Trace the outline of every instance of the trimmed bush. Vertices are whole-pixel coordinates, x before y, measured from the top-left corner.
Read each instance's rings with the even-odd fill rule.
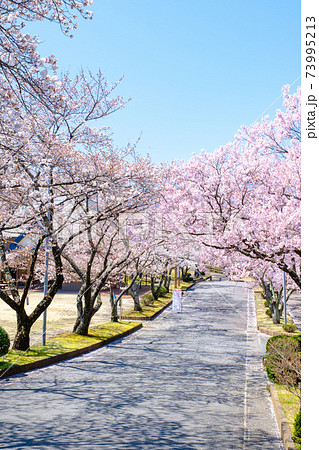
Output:
[[[267,353],[264,358],[265,368],[268,378],[273,382],[281,384],[294,389],[298,389],[298,386],[301,380],[301,361],[300,340],[296,339],[292,336],[279,335],[281,336],[275,336],[267,340],[266,349]]]
[[[281,341],[286,339],[290,339],[296,341],[298,344],[298,351],[301,351],[301,335],[293,336],[277,335],[268,339],[266,345],[266,352],[269,353],[272,351],[270,350],[272,347],[276,347],[276,341]],[[279,345],[280,347],[280,342]]]
[[[301,333],[300,335],[292,336],[290,336],[298,342],[300,351],[301,351]]]
[[[271,319],[272,315],[271,311],[268,307],[265,312],[267,316],[269,316]]]
[[[151,305],[154,303],[154,298],[152,294],[145,294],[142,296],[142,300],[141,303],[146,306],[150,306]]]
[[[275,383],[277,381],[276,378],[271,362],[268,359],[266,355],[264,358],[264,364],[267,376],[269,380]]]
[[[160,287],[158,295],[160,297],[165,297],[168,292],[168,290],[164,287]]]
[[[296,416],[294,423],[294,428],[293,439],[295,443],[301,444],[301,411],[300,409]]]
[[[10,345],[10,340],[7,332],[1,327],[0,328],[0,356],[2,356],[8,353]]]
[[[191,272],[187,272],[185,276],[183,277],[183,281],[186,282],[190,282],[194,280],[190,273]]]
[[[287,332],[292,333],[298,329],[296,325],[294,324],[283,324],[282,326],[284,330],[285,331]]]

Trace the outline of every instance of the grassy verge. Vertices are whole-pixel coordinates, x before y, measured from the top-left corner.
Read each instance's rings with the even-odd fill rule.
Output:
[[[262,290],[259,288],[254,288],[256,310],[257,322],[258,327],[262,332],[271,336],[280,335],[295,336],[300,335],[300,331],[298,330],[289,333],[284,331],[282,325],[285,323],[282,316],[280,324],[274,324],[271,318],[265,314],[266,308],[264,305],[265,299],[261,297]],[[281,405],[286,418],[289,424],[291,435],[294,433],[294,421],[299,409],[299,399],[293,394],[287,390],[285,386],[275,384],[276,389],[279,401]],[[294,324],[293,320],[287,312],[287,324]],[[297,450],[301,448],[300,444],[295,444]]]
[[[284,412],[286,418],[289,424],[291,435],[293,435],[294,431],[294,424],[295,418],[299,410],[300,404],[299,399],[293,394],[286,389],[286,387],[278,384],[275,384],[276,389],[279,400]],[[295,444],[297,450],[301,449],[300,444]]]
[[[171,297],[172,296],[168,294],[166,298],[159,298],[158,300],[154,300],[153,304],[148,306],[144,305],[142,307],[142,311],[134,311],[134,308],[123,311],[122,316],[126,321],[131,319],[136,320],[138,319],[143,320],[149,320],[156,315],[172,301]]]
[[[264,333],[272,336],[281,334],[282,335],[299,335],[300,331],[299,330],[289,333],[284,331],[283,326],[284,320],[282,316],[280,324],[274,324],[271,318],[265,314],[266,309],[264,305],[265,299],[263,299],[261,295],[262,291],[258,288],[254,288],[255,297],[256,311],[258,328]],[[294,324],[293,320],[287,312],[287,324]]]
[[[172,292],[171,292],[174,288],[174,283],[172,283],[170,287],[170,291],[165,297],[161,297],[157,300],[152,303],[154,304],[147,306],[142,304],[142,311],[134,311],[133,308],[123,311],[121,317],[126,320],[138,320],[136,319],[145,320],[150,320],[155,316],[163,309],[172,301]],[[182,282],[177,288],[185,291],[194,284],[194,280],[190,282]]]
[[[194,281],[188,282],[186,282],[182,281],[180,285],[179,287],[178,285],[178,289],[182,289],[182,291],[186,291],[188,288],[194,284]],[[173,288],[175,288],[171,286],[171,290]]]
[[[9,353],[1,357],[0,358],[0,371],[14,365],[23,365],[35,362],[43,359],[77,350],[82,349],[114,337],[132,329],[138,324],[130,322],[122,322],[114,323],[110,322],[100,325],[91,328],[88,336],[82,336],[72,333],[63,333],[47,340],[46,346],[34,346],[27,351],[9,350]]]

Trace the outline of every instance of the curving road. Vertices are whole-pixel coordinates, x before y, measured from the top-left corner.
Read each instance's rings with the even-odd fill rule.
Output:
[[[1,419],[0,436],[1,449],[119,449],[253,449],[274,450],[282,448],[277,427],[266,388],[266,378],[261,366],[261,357],[265,342],[264,337],[256,331],[252,293],[240,283],[224,281],[203,282],[188,292],[183,301],[183,313],[172,313],[171,307],[155,320],[133,335],[85,356],[0,382]]]

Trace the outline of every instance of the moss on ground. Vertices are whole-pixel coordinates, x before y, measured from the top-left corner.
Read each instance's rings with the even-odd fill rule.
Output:
[[[88,336],[83,336],[72,333],[66,333],[60,334],[52,338],[48,339],[45,346],[33,346],[27,351],[9,350],[9,353],[0,358],[0,370],[5,369],[12,365],[22,365],[31,363],[36,361],[42,359],[79,349],[84,348],[107,339],[121,334],[137,326],[137,322],[109,322],[90,328]]]

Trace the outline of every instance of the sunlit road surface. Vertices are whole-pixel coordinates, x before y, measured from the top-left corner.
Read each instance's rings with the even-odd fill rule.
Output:
[[[223,281],[202,282],[187,293],[183,300],[183,313],[175,313],[169,308],[154,321],[149,323],[141,330],[127,338],[84,356],[0,382],[1,417],[0,438],[1,449],[123,449],[265,449],[273,450],[282,448],[277,426],[266,387],[266,376],[262,369],[261,360],[265,344],[264,336],[256,331],[252,294],[242,283]]]

